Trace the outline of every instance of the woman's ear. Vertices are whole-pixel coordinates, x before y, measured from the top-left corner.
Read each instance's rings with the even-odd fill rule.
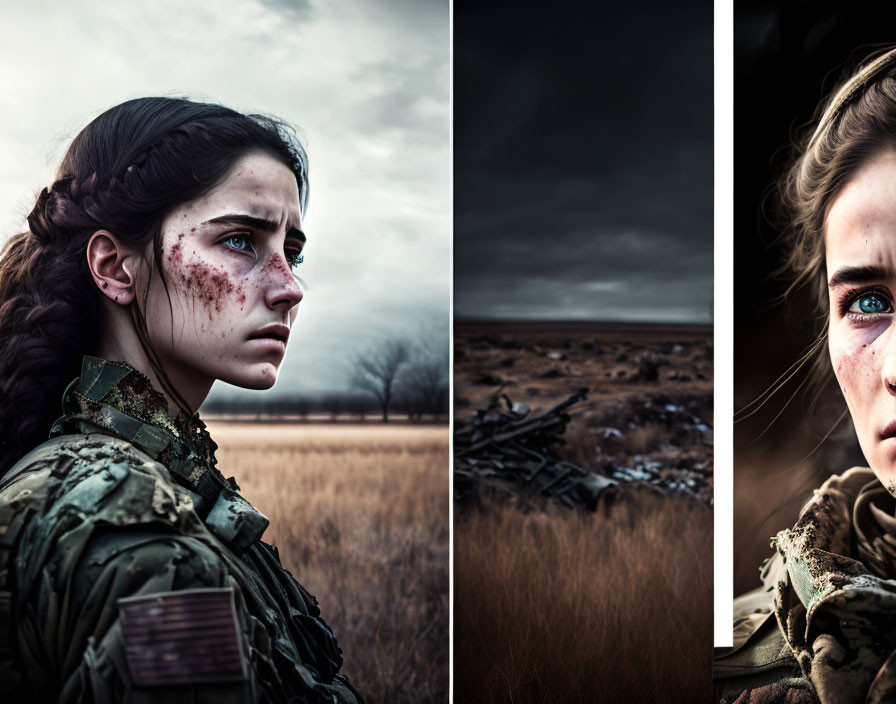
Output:
[[[112,300],[122,305],[127,305],[134,299],[136,290],[137,253],[133,248],[129,247],[117,239],[114,234],[106,230],[99,230],[92,235],[87,247],[86,254],[89,268],[96,284],[102,293]]]

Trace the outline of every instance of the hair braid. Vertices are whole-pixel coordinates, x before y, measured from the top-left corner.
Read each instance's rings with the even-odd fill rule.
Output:
[[[66,384],[78,374],[80,357],[89,351],[96,338],[98,321],[96,296],[87,285],[81,260],[72,258],[65,250],[69,247],[44,243],[29,231],[15,236],[8,245],[0,264],[0,376],[0,426],[4,429],[0,443],[0,472],[5,472],[21,455],[46,438],[50,425],[59,414],[59,401]]]

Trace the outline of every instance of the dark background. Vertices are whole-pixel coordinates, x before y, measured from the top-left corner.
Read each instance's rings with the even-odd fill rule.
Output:
[[[812,120],[817,106],[870,52],[896,39],[892,13],[881,13],[879,7],[864,12],[860,2],[735,2],[734,49],[734,317],[735,324],[734,387],[736,411],[756,399],[803,354],[819,332],[810,291],[800,291],[785,303],[780,300],[788,281],[774,273],[782,261],[782,252],[776,241],[781,213],[770,188],[790,162],[793,142]],[[803,502],[826,476],[865,463],[848,416],[835,427],[846,407],[836,386],[830,383],[818,391],[802,383],[809,365],[782,387],[755,415],[735,425],[735,592],[759,585],[757,568],[761,557],[770,553],[768,538],[793,523]],[[831,437],[818,446],[832,428]]]
[[[713,4],[707,0],[680,2],[591,3],[567,0],[546,5],[540,2],[459,2],[454,5],[454,182],[455,206],[454,288],[456,316],[519,319],[621,320],[710,323],[712,315]]]

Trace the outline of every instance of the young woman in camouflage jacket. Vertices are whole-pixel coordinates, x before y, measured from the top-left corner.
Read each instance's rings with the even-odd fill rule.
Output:
[[[788,263],[797,276],[794,284],[814,284],[826,329],[821,334],[819,352],[828,357],[852,418],[861,448],[871,468],[854,468],[825,482],[803,509],[795,526],[775,536],[776,555],[763,567],[763,586],[736,601],[734,647],[715,658],[717,694],[723,702],[819,702],[833,704],[896,701],[896,49],[872,59],[830,97],[817,125],[785,179],[783,193],[793,216]]]
[[[276,549],[260,540],[268,522],[216,468],[215,447],[196,411],[217,379],[245,388],[264,389],[274,385],[302,293],[294,273],[306,240],[300,223],[307,196],[306,154],[287,125],[268,118],[181,99],[151,98],[128,101],[100,115],[75,138],[51,187],[43,190],[28,219],[29,231],[11,238],[0,264],[0,701],[88,702],[356,702],[360,699],[339,671],[343,657],[313,598],[281,565]]]

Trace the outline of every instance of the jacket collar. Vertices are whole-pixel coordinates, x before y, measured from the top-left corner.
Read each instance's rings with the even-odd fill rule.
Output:
[[[50,431],[50,437],[72,433],[102,432],[124,439],[167,467],[179,483],[190,492],[197,512],[209,528],[234,548],[242,550],[261,536],[270,521],[240,496],[236,482],[231,478],[226,480],[216,468],[215,445],[197,412],[191,418],[180,412],[175,418],[170,415],[165,397],[153,388],[150,379],[127,363],[84,356],[81,375],[70,383],[63,396],[63,416],[56,421]]]
[[[896,582],[876,571],[889,565],[892,536],[885,537],[886,521],[882,530],[874,513],[893,509],[893,502],[868,468],[853,468],[842,475],[830,477],[804,507],[794,528],[778,533],[773,543],[787,572],[781,570],[775,589],[776,616],[782,631],[804,674],[814,687],[818,699],[824,704],[837,703],[894,701],[896,694],[896,613]]]

